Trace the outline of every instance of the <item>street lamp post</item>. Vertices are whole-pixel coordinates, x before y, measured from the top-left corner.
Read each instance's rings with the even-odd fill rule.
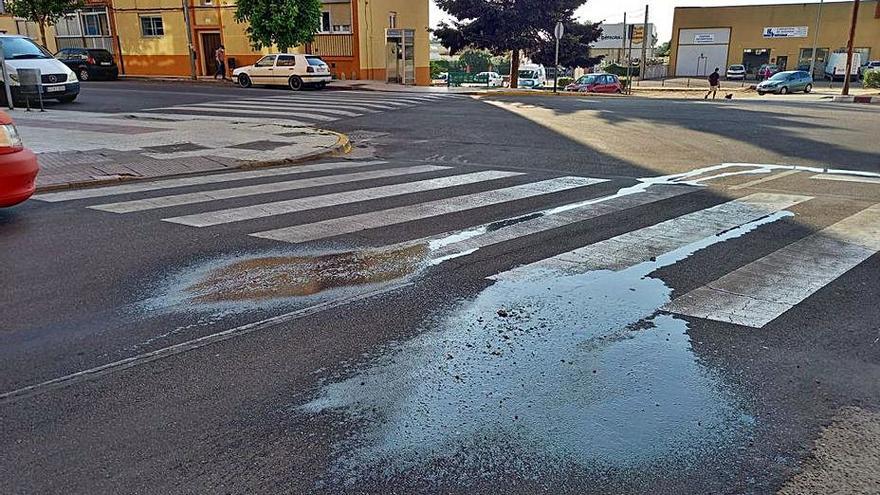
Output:
[[[814,78],[815,64],[816,66],[817,54],[818,40],[820,28],[821,17],[823,5],[824,0],[820,0],[818,7],[816,21],[813,46],[812,47],[812,52],[810,68],[810,76]]]

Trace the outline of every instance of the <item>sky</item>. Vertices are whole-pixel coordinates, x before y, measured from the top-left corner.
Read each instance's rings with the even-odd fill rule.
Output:
[[[775,3],[813,3],[809,0],[650,0],[649,21],[655,24],[661,42],[671,40],[673,12],[676,6],[709,6],[762,4]],[[625,11],[627,15],[627,22],[643,22],[646,0],[590,0],[577,12],[581,20],[604,21],[608,23],[622,23]],[[431,23],[435,26],[445,18],[445,14],[432,1],[431,16]]]

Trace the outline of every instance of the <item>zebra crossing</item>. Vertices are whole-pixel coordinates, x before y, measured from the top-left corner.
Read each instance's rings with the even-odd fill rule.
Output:
[[[398,110],[463,98],[459,95],[419,93],[354,91],[338,91],[306,92],[273,96],[249,96],[244,92],[243,97],[232,100],[190,103],[148,109],[132,114],[138,117],[146,117],[176,119],[202,119],[206,118],[245,122],[270,120],[295,125],[305,125],[318,124],[373,114]]]
[[[459,168],[445,165],[366,161],[325,163],[124,184],[102,188],[62,191],[37,195],[36,200],[53,203],[70,202],[102,214],[125,216],[148,214],[147,221],[193,229],[222,229],[232,224],[249,236],[289,245],[345,241],[396,226],[426,224],[434,233],[375,249],[390,249],[417,245],[426,247],[426,266],[437,266],[453,259],[467,257],[485,248],[562,228],[588,230],[591,222],[603,216],[634,210],[653,209],[657,202],[681,199],[701,189],[683,177],[670,180],[651,179],[638,186],[618,189],[616,193],[603,194],[614,182],[605,178],[573,176],[549,177],[514,171]],[[872,204],[838,218],[827,226],[713,280],[700,281],[701,285],[669,302],[661,310],[674,314],[761,329],[880,251],[880,204]],[[613,273],[656,262],[658,258],[700,246],[738,229],[746,235],[785,219],[797,220],[795,212],[817,199],[812,195],[780,192],[745,192],[743,196],[726,200],[564,252],[560,252],[489,277],[496,280],[536,279],[591,273]],[[469,225],[462,230],[442,231],[442,216],[466,213]],[[517,215],[506,215],[494,207],[503,206],[505,211],[521,211],[525,201],[545,205]],[[414,204],[384,206],[376,200],[398,200],[405,197]],[[247,203],[229,207],[227,200]],[[336,192],[322,192],[321,187],[333,187]],[[296,217],[309,212],[306,223]],[[359,206],[359,212],[352,214],[351,206]],[[266,230],[267,221],[275,225]]]

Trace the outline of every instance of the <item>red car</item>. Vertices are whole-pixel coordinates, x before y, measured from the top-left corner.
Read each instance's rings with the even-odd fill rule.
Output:
[[[0,111],[0,207],[9,207],[20,203],[28,199],[35,192],[36,184],[36,177],[39,171],[36,155],[31,151],[24,148],[16,128],[10,116],[4,112]]]
[[[565,87],[566,91],[601,93],[622,93],[623,87],[618,77],[612,74],[587,74]]]

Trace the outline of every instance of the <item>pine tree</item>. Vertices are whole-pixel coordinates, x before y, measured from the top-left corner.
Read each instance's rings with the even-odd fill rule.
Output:
[[[457,20],[450,24],[442,23],[434,34],[454,54],[468,47],[488,50],[494,54],[499,55],[509,52],[511,56],[511,87],[517,87],[520,57],[523,52],[528,55],[538,52],[553,40],[553,31],[557,22],[561,21],[569,25],[574,24],[574,11],[587,0],[437,0],[437,5]]]

